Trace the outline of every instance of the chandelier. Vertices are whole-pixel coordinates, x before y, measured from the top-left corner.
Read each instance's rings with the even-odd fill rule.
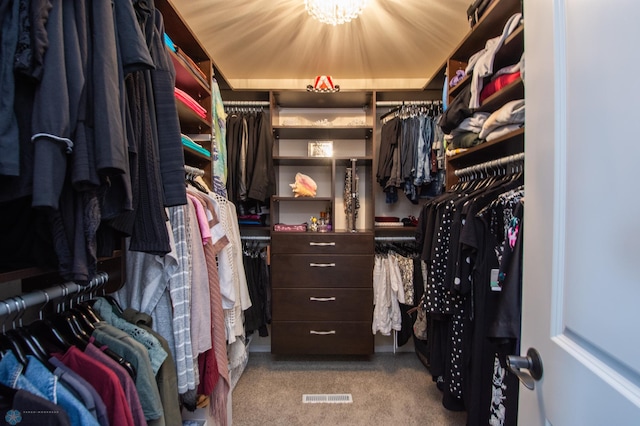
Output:
[[[321,22],[326,24],[337,25],[349,22],[353,19],[357,18],[362,12],[369,0],[305,0],[305,7],[307,11],[312,17]]]

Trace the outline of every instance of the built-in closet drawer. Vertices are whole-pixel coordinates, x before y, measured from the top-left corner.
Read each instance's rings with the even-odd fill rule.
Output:
[[[283,354],[344,354],[349,355],[373,353],[374,343],[372,336],[371,321],[361,322],[281,322],[273,321],[271,338],[272,348],[277,348],[274,353]]]
[[[271,238],[272,330],[271,348],[273,354],[369,354],[373,352],[373,335],[371,329],[373,310],[373,284],[374,244],[372,233],[274,233]]]
[[[334,233],[322,234],[324,233],[305,233],[301,234],[291,233],[273,233],[271,237],[272,245],[272,254],[283,253],[328,254],[359,254],[374,253],[374,241],[370,234]]]
[[[271,261],[272,287],[277,288],[337,287],[359,287],[372,288],[373,254],[355,255],[318,255],[296,254],[273,254]]]
[[[373,295],[369,289],[304,288],[306,289],[272,289],[272,296],[273,309],[272,314],[273,321],[334,321],[338,320],[349,321],[371,321],[372,317]]]

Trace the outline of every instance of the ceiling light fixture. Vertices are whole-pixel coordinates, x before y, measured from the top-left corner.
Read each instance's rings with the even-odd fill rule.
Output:
[[[308,13],[317,20],[323,23],[333,25],[337,25],[349,22],[353,19],[357,18],[363,11],[369,0],[305,0],[305,7]]]

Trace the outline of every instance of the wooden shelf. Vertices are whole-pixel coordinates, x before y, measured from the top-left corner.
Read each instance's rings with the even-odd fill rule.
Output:
[[[7,282],[20,280],[21,284],[22,292],[30,292],[60,284],[66,282],[60,276],[56,269],[49,269],[37,267],[31,267],[10,271],[0,272],[0,282],[5,283]],[[98,271],[107,272],[109,275],[108,292],[115,291],[121,287],[124,282],[124,251],[119,249],[113,252],[112,256],[99,258],[97,262]]]
[[[452,99],[460,92],[460,90],[470,83],[471,77],[470,75],[465,75],[465,77],[453,87],[450,88],[448,94],[449,98]]]
[[[288,139],[367,139],[371,137],[373,132],[373,128],[369,126],[347,126],[343,127],[331,126],[273,126],[275,138]]]
[[[197,151],[192,148],[188,146],[183,146],[185,156],[188,156],[188,158],[195,159],[201,162],[206,163],[211,162],[211,156],[207,156],[201,152]]]
[[[512,15],[521,11],[521,2],[518,0],[495,0],[487,9],[476,25],[472,28],[453,52],[451,57],[459,60],[466,61],[475,53],[484,48],[486,41],[501,34],[507,21]]]
[[[278,165],[294,166],[299,165],[303,167],[306,166],[330,166],[332,162],[332,157],[311,157],[289,156],[273,156],[274,163]]]
[[[462,61],[468,61],[473,54],[484,48],[488,39],[498,36],[502,33],[505,24],[509,17],[516,13],[521,12],[522,5],[520,0],[495,0],[487,9],[476,25],[472,28],[453,51],[448,59],[452,59]],[[448,60],[446,60],[433,74],[424,88],[430,90],[442,89],[445,74],[447,67]]]
[[[351,164],[351,160],[354,159],[356,160],[356,165],[365,164],[367,164],[373,161],[373,157],[371,156],[346,156],[344,157],[334,157],[336,164],[348,165],[349,167]]]
[[[333,197],[304,197],[282,196],[274,196],[273,199],[274,202],[331,202]]]
[[[170,49],[167,49],[172,60],[176,71],[176,86],[186,92],[195,99],[203,99],[211,96],[211,88],[193,72],[187,62]]]
[[[378,236],[388,237],[395,236],[413,236],[417,230],[417,226],[400,226],[396,227],[374,227],[375,235]]]
[[[502,157],[522,152],[524,151],[524,140],[525,128],[523,127],[497,139],[477,145],[460,154],[451,157],[447,157],[447,162],[454,165],[456,169],[461,168]]]
[[[271,230],[270,226],[251,225],[247,225],[239,224],[239,228],[241,236],[269,236]]]
[[[164,22],[165,31],[174,43],[187,53],[193,61],[197,63],[210,61],[208,54],[202,46],[197,42],[197,38],[187,23],[171,3],[176,3],[172,0],[155,0],[155,6],[162,14]]]
[[[25,268],[11,271],[0,272],[0,282],[4,283],[6,282],[23,279],[25,278],[42,276],[50,274],[58,274],[55,270],[51,269],[47,269],[38,267],[33,267],[29,268]]]
[[[522,79],[519,79],[506,86],[483,101],[478,111],[487,112],[493,112],[508,102],[519,99],[524,99],[524,83]]]
[[[188,131],[191,129],[211,129],[211,121],[201,117],[188,107],[181,101],[177,100],[176,104],[180,121],[182,133],[200,133],[197,131]]]
[[[354,91],[344,91],[333,93],[319,93],[309,92],[305,90],[286,90],[288,91],[274,92],[274,101],[276,106],[282,108],[369,108],[372,100],[372,92]]]
[[[301,166],[330,166],[334,162],[341,165],[350,165],[352,158],[356,160],[357,164],[368,163],[372,162],[373,160],[372,156],[363,156],[327,157],[309,157],[287,156],[274,156],[273,159],[275,164],[279,165],[292,166],[300,165]]]

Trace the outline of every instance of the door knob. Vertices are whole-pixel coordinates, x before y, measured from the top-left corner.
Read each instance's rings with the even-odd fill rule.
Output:
[[[543,367],[541,357],[537,350],[533,348],[529,348],[527,352],[527,356],[525,357],[514,355],[507,356],[506,363],[509,370],[515,374],[525,387],[531,390],[535,389],[535,381],[541,380],[543,373]],[[529,371],[529,374],[520,370],[525,369]]]

